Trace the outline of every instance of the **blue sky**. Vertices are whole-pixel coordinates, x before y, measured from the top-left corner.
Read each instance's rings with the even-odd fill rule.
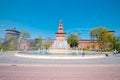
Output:
[[[55,38],[55,32],[57,32],[59,20],[62,20],[63,22],[64,31],[67,33],[70,32],[74,33],[78,31],[82,32],[81,33],[81,39],[89,39],[89,31],[93,28],[100,26],[103,26],[109,30],[113,30],[116,32],[115,35],[120,35],[120,0],[0,0],[0,37],[4,37],[5,35],[5,29],[10,29],[16,27],[16,29],[20,31],[25,30],[31,33],[31,38],[35,38],[39,36],[37,35],[42,35],[43,38],[49,38],[47,37],[54,38]]]

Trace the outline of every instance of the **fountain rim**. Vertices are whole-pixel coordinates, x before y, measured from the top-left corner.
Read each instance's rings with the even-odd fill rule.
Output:
[[[103,58],[106,56],[102,54],[100,55],[89,55],[81,56],[83,55],[79,56],[73,56],[75,55],[70,56],[66,55],[59,56],[61,55],[57,56],[59,55],[35,55],[31,54],[33,55],[29,54],[18,54],[18,52],[17,52],[13,55],[15,56],[25,58],[38,59],[49,59],[53,60],[51,59],[60,60],[71,60],[84,59],[92,59]],[[20,53],[20,52],[19,51],[19,53]]]

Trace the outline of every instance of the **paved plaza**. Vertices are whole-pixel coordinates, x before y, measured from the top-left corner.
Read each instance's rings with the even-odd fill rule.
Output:
[[[91,59],[76,59],[72,60],[68,59],[67,60],[51,59],[40,59],[24,58],[15,56],[16,51],[15,53],[14,51],[12,52],[0,52],[0,80],[120,80],[120,57],[117,55],[110,55],[107,57]]]

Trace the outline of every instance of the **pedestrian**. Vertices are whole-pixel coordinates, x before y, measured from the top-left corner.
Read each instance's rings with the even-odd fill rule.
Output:
[[[83,58],[85,55],[85,51],[83,49],[82,56]]]

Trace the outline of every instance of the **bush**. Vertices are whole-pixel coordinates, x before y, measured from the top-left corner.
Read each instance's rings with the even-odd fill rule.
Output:
[[[3,50],[4,51],[8,50],[8,48],[4,46],[0,46],[0,52],[2,48]]]
[[[86,47],[82,49],[88,51],[90,49],[88,48],[87,49]]]

